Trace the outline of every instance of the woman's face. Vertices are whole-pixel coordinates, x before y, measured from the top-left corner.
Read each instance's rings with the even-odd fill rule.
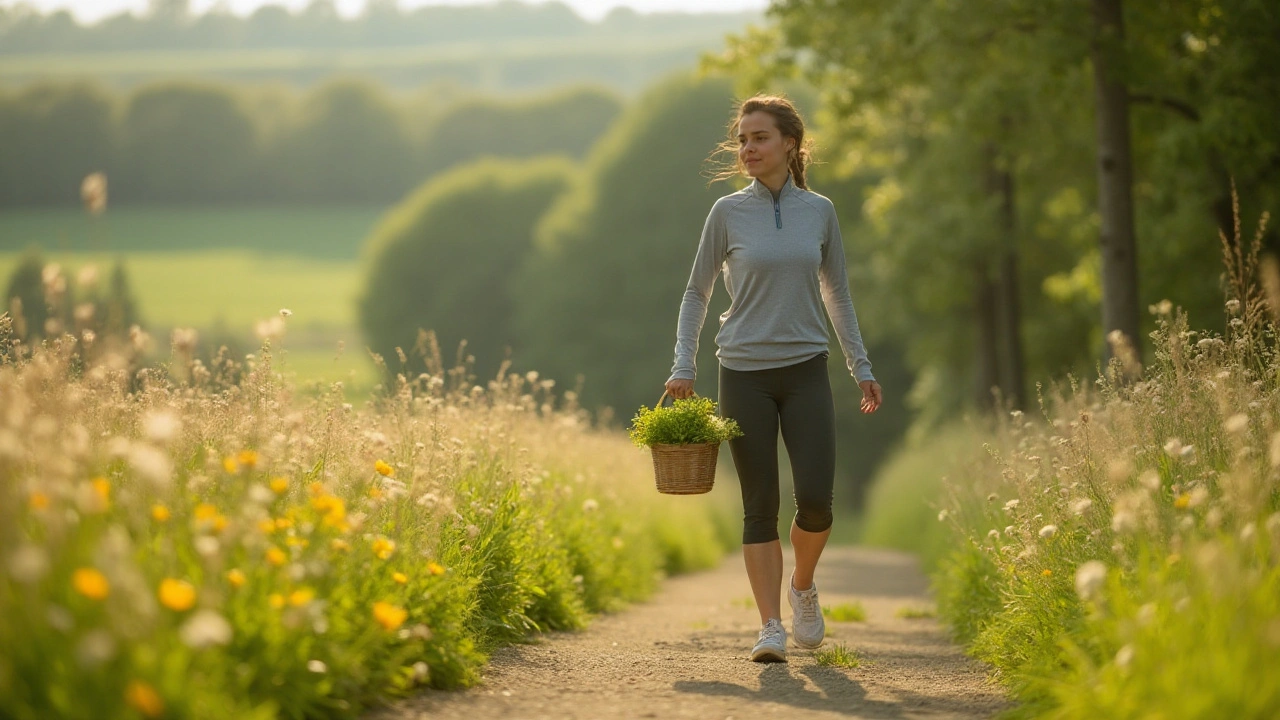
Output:
[[[754,178],[768,179],[778,177],[784,177],[788,171],[788,154],[795,144],[793,139],[783,137],[777,128],[775,118],[767,112],[756,111],[744,115],[739,122],[738,131],[738,156],[747,175]]]

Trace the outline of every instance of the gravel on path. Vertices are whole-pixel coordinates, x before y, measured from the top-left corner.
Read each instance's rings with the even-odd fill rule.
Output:
[[[898,618],[900,609],[930,607],[926,580],[912,556],[890,550],[832,546],[824,553],[816,578],[824,607],[857,601],[866,609],[866,622],[828,622],[825,648],[840,642],[858,652],[862,663],[854,669],[819,665],[812,652],[789,645],[787,664],[757,664],[746,659],[760,626],[740,554],[731,555],[718,569],[669,579],[653,599],[617,614],[598,617],[585,632],[548,634],[535,643],[504,648],[495,653],[479,687],[457,692],[428,691],[370,714],[366,720],[425,720],[431,718],[478,720],[612,720],[616,718],[692,718],[718,720],[776,717],[797,720],[836,718],[988,718],[1009,706],[1000,689],[989,681],[984,667],[961,653],[934,618]],[[784,624],[790,628],[790,611],[783,596]]]

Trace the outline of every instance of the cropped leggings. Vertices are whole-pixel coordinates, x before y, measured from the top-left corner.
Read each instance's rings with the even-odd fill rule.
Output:
[[[737,371],[719,366],[719,406],[721,414],[737,421],[745,435],[730,441],[731,453],[740,483],[744,509],[743,544],[765,543],[778,539],[779,485],[777,442],[779,427],[790,459],[794,477],[795,523],[802,531],[821,532],[831,527],[835,440],[834,405],[827,370],[827,356],[825,352],[808,360],[784,367],[757,371]]]

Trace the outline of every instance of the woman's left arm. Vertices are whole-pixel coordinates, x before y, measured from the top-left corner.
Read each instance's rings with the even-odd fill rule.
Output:
[[[822,260],[819,271],[820,286],[824,303],[835,330],[850,372],[858,382],[863,394],[861,408],[864,413],[874,412],[881,404],[881,389],[874,377],[861,334],[849,287],[845,255],[837,216],[834,207],[830,206],[822,252]]]

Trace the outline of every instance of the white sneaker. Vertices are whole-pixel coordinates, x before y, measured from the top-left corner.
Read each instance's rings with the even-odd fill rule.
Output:
[[[756,662],[786,662],[786,633],[779,619],[770,619],[760,631],[759,638],[750,655],[750,660]]]
[[[788,584],[788,600],[793,610],[792,631],[795,643],[802,648],[811,649],[820,647],[825,635],[825,623],[819,603],[816,583],[808,590],[798,591],[793,587],[794,576]]]

